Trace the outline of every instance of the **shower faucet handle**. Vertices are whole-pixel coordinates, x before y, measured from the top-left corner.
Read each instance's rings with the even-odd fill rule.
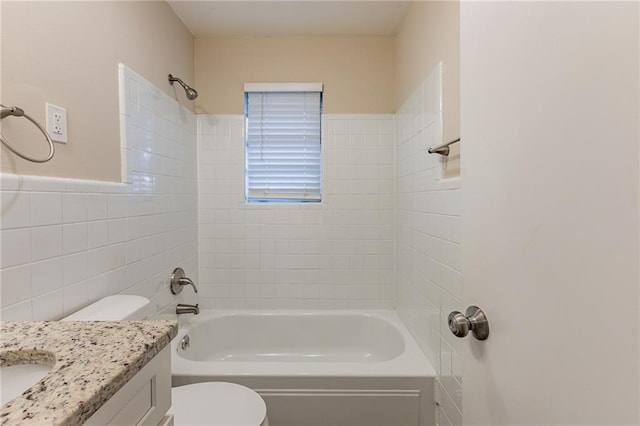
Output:
[[[173,272],[171,276],[171,282],[170,287],[172,294],[177,294],[181,293],[185,285],[189,285],[193,287],[195,293],[198,293],[197,287],[196,287],[194,282],[190,279],[185,276],[185,272],[182,268],[178,267]]]

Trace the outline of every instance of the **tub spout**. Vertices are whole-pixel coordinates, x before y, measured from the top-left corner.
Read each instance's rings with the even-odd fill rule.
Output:
[[[181,314],[193,313],[194,314],[199,314],[199,305],[197,304],[193,305],[187,304],[183,304],[179,303],[176,307],[176,314],[180,315]]]

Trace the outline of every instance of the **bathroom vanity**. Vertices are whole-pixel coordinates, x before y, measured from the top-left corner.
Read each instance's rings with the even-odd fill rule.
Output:
[[[64,321],[48,322],[8,322],[0,324],[0,367],[22,364],[45,364],[52,368],[44,377],[0,409],[0,423],[5,424],[35,425],[50,424],[79,425],[134,424],[155,425],[162,424],[171,402],[170,340],[177,334],[177,323],[173,321]]]

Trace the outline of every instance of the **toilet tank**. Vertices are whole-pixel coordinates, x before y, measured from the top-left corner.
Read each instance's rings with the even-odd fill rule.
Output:
[[[107,321],[130,320],[143,320],[149,316],[151,309],[150,301],[145,297],[133,295],[112,295],[104,298],[62,319],[64,321]]]

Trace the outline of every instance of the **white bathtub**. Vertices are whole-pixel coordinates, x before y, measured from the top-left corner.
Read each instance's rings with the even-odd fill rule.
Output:
[[[433,384],[436,372],[393,311],[234,311],[202,311],[183,326],[172,343],[172,372],[174,386],[205,381],[229,381],[255,388],[267,402],[270,421],[273,425],[388,425],[430,425],[434,423]],[[190,347],[184,350],[179,347],[184,335],[189,335]]]

